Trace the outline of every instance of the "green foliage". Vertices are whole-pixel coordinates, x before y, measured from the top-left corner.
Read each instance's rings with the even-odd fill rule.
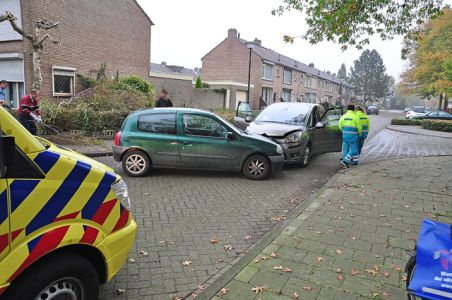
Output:
[[[196,89],[200,89],[203,88],[203,83],[200,76],[198,76],[196,80],[195,87]]]
[[[281,0],[283,4],[271,12],[275,15],[282,15],[285,11],[294,10],[303,12],[308,26],[308,30],[302,37],[314,44],[327,40],[339,43],[345,50],[349,45],[361,49],[369,43],[369,36],[377,35],[384,40],[392,38],[397,35],[404,35],[412,40],[417,37],[418,25],[423,23],[431,17],[439,16],[443,0],[414,1],[410,0],[332,0],[328,1],[294,0]],[[294,37],[285,36],[284,41],[293,42]]]
[[[420,126],[422,125],[422,121],[421,120],[411,119],[392,119],[391,121],[391,125],[399,125],[416,126]]]
[[[339,78],[346,81],[348,80],[347,72],[345,64],[343,63],[338,71],[337,76]]]
[[[380,54],[375,50],[364,50],[357,61],[356,59],[353,66],[350,71],[350,82],[356,89],[358,93],[363,96],[365,101],[375,98],[381,98],[387,95],[389,91],[389,82],[391,77],[386,74],[386,68]]]
[[[423,128],[425,129],[439,131],[448,132],[452,132],[452,121],[431,120],[430,120],[423,120],[422,125]]]
[[[155,95],[154,89],[153,87],[149,82],[142,78],[137,76],[127,76],[119,79],[118,83],[116,85],[116,89],[126,91],[132,90],[136,90],[146,94]]]
[[[83,89],[87,89],[95,85],[97,81],[88,76],[81,75],[79,74],[78,76],[82,82],[83,88]]]
[[[146,87],[147,94],[143,92],[143,86],[138,86],[138,90],[134,84],[135,80],[124,80],[124,89],[118,89],[118,83],[111,81],[105,81],[98,83],[89,90],[89,93],[83,94],[75,100],[69,103],[59,103],[47,100],[42,101],[41,106],[44,123],[55,127],[62,131],[79,130],[84,130],[88,132],[96,132],[104,130],[116,130],[120,128],[123,121],[130,112],[140,109],[152,107],[154,100],[152,93],[154,88]]]

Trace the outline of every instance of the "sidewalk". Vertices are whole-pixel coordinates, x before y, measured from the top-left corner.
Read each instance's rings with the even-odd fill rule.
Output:
[[[424,129],[420,126],[414,126],[394,125],[390,125],[386,127],[390,130],[406,133],[411,134],[423,135],[428,136],[452,139],[452,133],[446,132],[436,131]]]
[[[242,270],[230,278],[218,278],[217,283],[227,280],[223,287],[219,287],[211,293],[215,283],[197,297],[202,299],[216,295],[213,299],[323,299],[405,299],[405,275],[403,270],[408,257],[405,251],[414,247],[421,221],[426,218],[452,223],[452,156],[446,157],[433,157],[413,158],[379,162],[342,171],[333,177],[325,187],[311,199],[311,204],[289,224],[276,238],[266,245],[261,246],[260,253],[251,260],[237,262]]]

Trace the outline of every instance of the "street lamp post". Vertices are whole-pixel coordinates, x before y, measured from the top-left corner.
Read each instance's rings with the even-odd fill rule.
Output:
[[[250,95],[251,77],[251,67],[252,51],[254,47],[254,42],[250,42],[246,43],[246,45],[249,50],[249,56],[248,81],[247,97],[247,101],[249,104],[250,100]]]

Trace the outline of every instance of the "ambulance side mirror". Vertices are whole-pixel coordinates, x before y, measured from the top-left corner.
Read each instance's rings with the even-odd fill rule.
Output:
[[[8,136],[1,136],[0,134],[0,179],[5,178],[7,177],[8,169],[8,168],[12,163],[14,161],[15,149],[15,141],[14,137]]]

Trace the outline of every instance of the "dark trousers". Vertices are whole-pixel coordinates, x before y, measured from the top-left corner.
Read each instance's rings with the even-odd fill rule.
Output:
[[[36,123],[33,118],[20,115],[19,118],[20,123],[33,135],[37,135],[37,130]]]

